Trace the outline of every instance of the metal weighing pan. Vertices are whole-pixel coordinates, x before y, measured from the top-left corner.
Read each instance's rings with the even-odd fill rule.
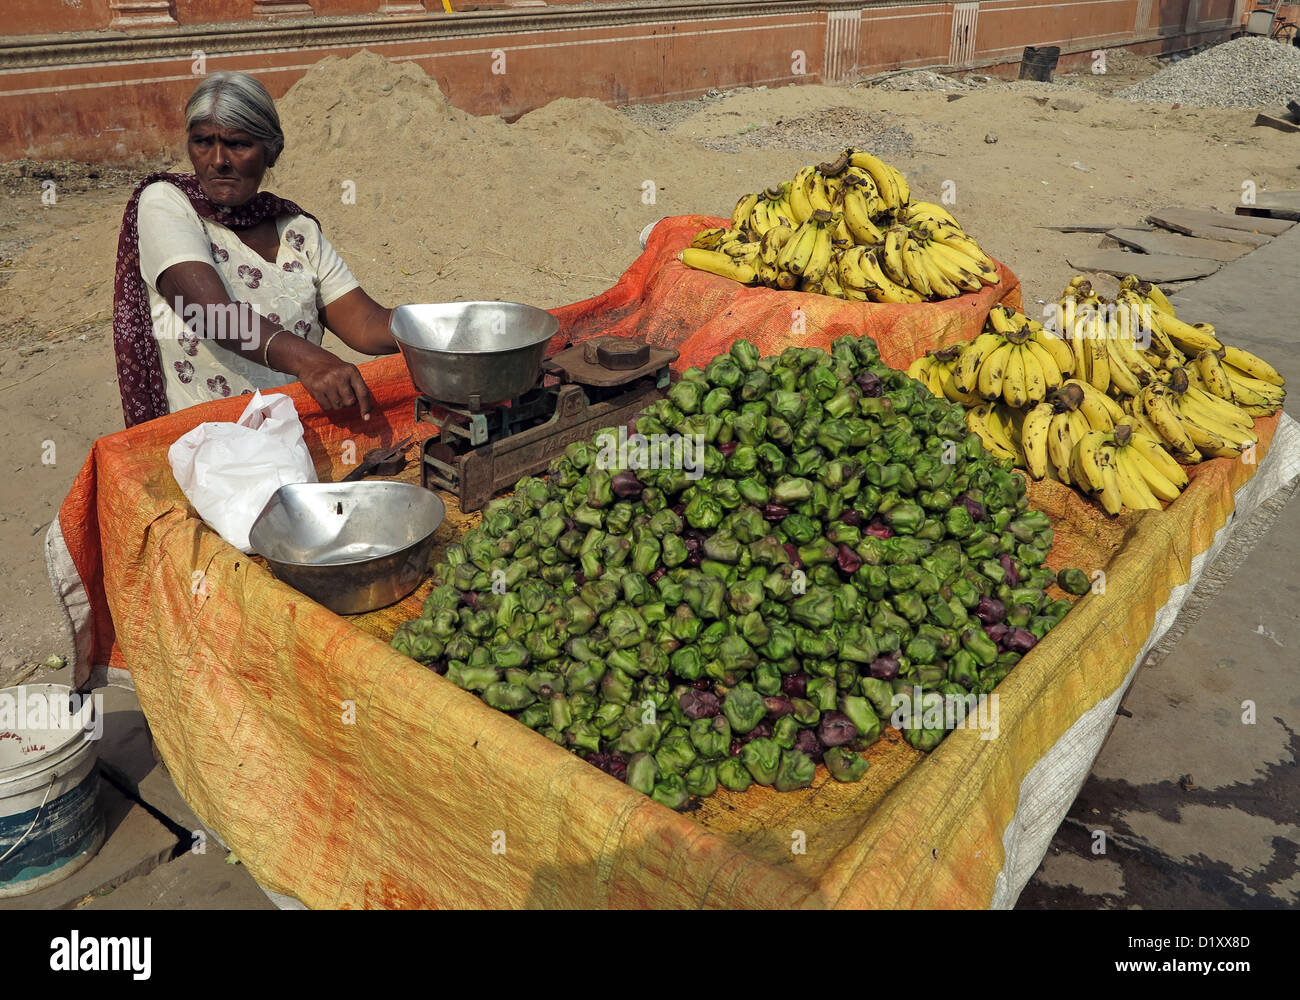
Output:
[[[345,483],[303,483],[282,486],[270,499],[250,529],[250,541],[255,551],[266,558],[276,577],[338,614],[358,614],[396,603],[416,588],[426,573],[436,530],[445,518],[445,507],[439,495],[419,486],[398,482],[373,481]]]
[[[496,403],[521,394],[539,381],[545,347],[558,330],[558,320],[545,310],[519,303],[499,302],[468,302],[402,305],[394,310],[389,329],[399,346],[415,387],[436,401],[461,405],[471,404],[471,396],[477,396],[480,404]]]

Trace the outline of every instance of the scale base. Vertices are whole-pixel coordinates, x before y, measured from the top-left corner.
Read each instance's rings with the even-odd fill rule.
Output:
[[[545,391],[554,395],[554,411],[548,421],[476,447],[469,445],[469,436],[455,432],[428,439],[423,446],[422,484],[425,488],[445,490],[457,496],[463,512],[479,511],[496,493],[512,489],[521,477],[543,472],[572,442],[588,440],[601,428],[624,424],[662,396],[657,373],[620,387],[619,391],[602,400],[599,391],[568,383]],[[593,392],[594,402],[587,394]]]

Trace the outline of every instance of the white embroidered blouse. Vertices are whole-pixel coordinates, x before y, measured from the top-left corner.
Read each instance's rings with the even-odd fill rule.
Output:
[[[197,215],[185,194],[173,185],[161,180],[146,187],[139,200],[138,223],[141,274],[148,290],[150,310],[161,353],[168,406],[172,412],[201,402],[286,384],[293,377],[260,364],[261,350],[242,355],[197,336],[157,290],[157,279],[169,266],[186,261],[202,261],[215,267],[231,299],[250,303],[259,314],[289,332],[320,345],[324,330],[319,314],[330,303],[360,285],[313,220],[302,215],[278,217],[276,222],[280,245],[274,265],[243,243],[231,229]],[[227,336],[250,336],[250,331],[234,331],[232,322],[227,325]],[[272,332],[265,328],[258,332],[263,339]]]

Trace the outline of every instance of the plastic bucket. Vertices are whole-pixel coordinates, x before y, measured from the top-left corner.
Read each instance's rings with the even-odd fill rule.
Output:
[[[91,738],[96,725],[94,700],[88,695],[73,701],[71,688],[58,684],[36,684],[0,689],[0,898],[28,894],[68,877],[92,859],[104,840],[105,826],[98,799],[99,781],[95,740]]]
[[[1033,47],[1029,46],[1024,49],[1020,66],[1019,79],[1046,82],[1050,82],[1060,54],[1060,46]]]

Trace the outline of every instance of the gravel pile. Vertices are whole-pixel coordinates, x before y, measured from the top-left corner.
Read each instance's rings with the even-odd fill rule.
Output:
[[[895,123],[896,117],[883,112],[869,112],[846,106],[838,106],[803,113],[793,118],[751,123],[733,136],[697,140],[705,148],[732,153],[747,149],[799,150],[820,152],[852,146],[869,149],[878,156],[887,158],[910,152],[915,144],[912,134]]]
[[[960,91],[968,89],[967,85],[961,81],[929,70],[919,70],[886,78],[872,85],[877,89],[891,91]]]
[[[1190,105],[1203,107],[1267,109],[1284,107],[1289,99],[1300,97],[1300,48],[1256,37],[1242,37],[1211,48],[1172,65],[1149,79],[1117,92],[1116,96],[1133,101]]]

